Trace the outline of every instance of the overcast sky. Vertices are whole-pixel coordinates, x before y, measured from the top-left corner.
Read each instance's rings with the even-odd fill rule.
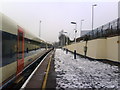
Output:
[[[80,23],[81,19],[84,19],[82,27],[82,30],[91,30],[91,7],[93,4],[97,4],[96,8],[95,6],[94,9],[94,28],[96,28],[109,22],[117,18],[118,16],[118,1],[120,0],[63,0],[49,0],[49,3],[48,0],[25,0],[27,1],[22,0],[16,1],[18,0],[3,0],[1,3],[0,7],[0,11],[4,13],[4,14],[8,16],[16,22],[22,27],[26,28],[29,31],[33,33],[37,36],[39,36],[39,24],[40,20],[42,21],[41,26],[41,38],[44,40],[52,42],[54,41],[58,41],[58,37],[59,33],[62,29],[67,32],[71,39],[75,38],[74,37],[74,33],[73,29],[76,27],[69,22],[74,21],[78,22],[77,23],[77,27],[78,33],[77,31],[77,36],[79,36],[80,27]],[[1,10],[1,6],[2,4],[2,8]]]

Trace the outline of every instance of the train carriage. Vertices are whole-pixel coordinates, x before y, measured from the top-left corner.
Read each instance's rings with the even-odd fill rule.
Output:
[[[6,83],[15,77],[21,74],[21,73],[24,69],[27,66],[32,62],[34,61],[36,57],[37,57],[44,52],[47,52],[46,48],[45,50],[46,44],[44,41],[33,35],[21,27],[12,20],[8,18],[8,17],[1,13],[0,14],[0,46],[0,81],[1,87],[5,85],[6,85]]]

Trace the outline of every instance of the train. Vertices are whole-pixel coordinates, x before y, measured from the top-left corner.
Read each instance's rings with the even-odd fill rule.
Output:
[[[4,87],[9,82],[14,78],[20,75],[26,67],[30,64],[38,57],[42,54],[46,52],[51,49],[52,45],[42,40],[38,37],[32,34],[27,30],[20,26],[14,21],[10,18],[4,14],[2,13],[0,13],[0,86],[1,84],[0,88]]]

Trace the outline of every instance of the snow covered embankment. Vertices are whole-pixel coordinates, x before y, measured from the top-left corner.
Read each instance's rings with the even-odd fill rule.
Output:
[[[120,73],[118,67],[119,66],[112,66],[108,64],[105,64],[101,62],[95,61],[91,61],[87,59],[82,58],[78,56],[77,57],[76,61],[74,58],[73,60],[73,54],[70,53],[66,54],[66,52],[60,49],[57,49],[55,55],[55,70],[57,74],[56,81],[57,85],[56,89],[60,89],[75,88],[73,89],[82,88],[107,88],[118,89],[118,81],[120,81],[120,78],[119,80],[118,76]]]

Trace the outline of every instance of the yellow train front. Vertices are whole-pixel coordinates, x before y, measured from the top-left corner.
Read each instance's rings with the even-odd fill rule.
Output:
[[[6,87],[8,84],[9,83],[22,73],[24,70],[26,68],[37,58],[41,55],[51,49],[46,49],[46,46],[50,48],[51,46],[51,45],[47,43],[35,36],[31,34],[27,31],[21,27],[12,20],[6,16],[4,14],[0,13],[0,45],[0,86],[1,84],[0,88]]]

